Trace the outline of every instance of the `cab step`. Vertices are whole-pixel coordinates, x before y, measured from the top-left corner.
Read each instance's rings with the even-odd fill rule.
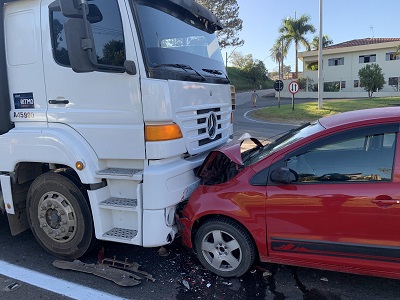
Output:
[[[96,172],[96,178],[107,179],[118,179],[137,180],[142,180],[143,174],[143,170],[139,169],[116,168],[115,168],[107,168]]]
[[[136,236],[138,232],[139,231],[135,230],[120,228],[115,227],[108,231],[103,234],[103,237],[108,238],[114,238],[126,240],[131,240],[136,237]]]
[[[117,210],[131,211],[135,211],[137,207],[137,199],[132,199],[122,198],[112,197],[99,203],[99,207],[104,209]]]

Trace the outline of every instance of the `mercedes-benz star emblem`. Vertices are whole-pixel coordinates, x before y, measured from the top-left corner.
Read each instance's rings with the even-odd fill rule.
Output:
[[[216,135],[217,127],[217,120],[216,116],[214,112],[211,112],[208,118],[207,123],[207,130],[209,135],[211,139],[214,139]]]

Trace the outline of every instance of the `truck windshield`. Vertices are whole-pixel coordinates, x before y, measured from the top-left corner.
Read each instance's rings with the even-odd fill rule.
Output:
[[[166,1],[156,1],[158,5],[154,5],[154,1],[133,1],[140,34],[142,51],[146,60],[147,72],[148,77],[162,79],[175,79],[180,80],[222,83],[229,83],[226,74],[223,60],[216,35],[206,31],[205,24],[200,22],[195,16],[184,10],[171,11],[171,5],[167,8],[162,6]]]

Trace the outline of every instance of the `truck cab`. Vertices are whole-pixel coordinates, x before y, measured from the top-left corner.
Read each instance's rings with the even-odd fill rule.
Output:
[[[215,31],[222,27],[214,15],[194,1],[103,0],[85,1],[59,0],[24,0],[5,3],[3,15],[4,45],[0,52],[1,67],[6,70],[7,78],[1,84],[2,123],[0,133],[0,176],[5,208],[14,234],[30,227],[40,244],[53,255],[66,258],[77,258],[89,250],[95,239],[152,247],[169,243],[174,239],[176,228],[174,219],[176,206],[190,195],[199,182],[193,171],[199,166],[209,151],[230,141],[232,134],[232,94]]]

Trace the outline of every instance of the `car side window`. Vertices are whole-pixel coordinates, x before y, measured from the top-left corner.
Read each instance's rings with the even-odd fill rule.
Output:
[[[391,181],[395,151],[396,139],[396,133],[381,133],[383,134],[363,135],[339,141],[324,144],[314,148],[308,149],[306,152],[295,155],[286,160],[287,167],[297,173],[298,177],[297,182],[307,183],[326,182],[354,182],[377,181]]]
[[[89,2],[98,6],[98,7],[102,14],[102,21],[92,24],[93,34],[98,63],[102,65],[123,66],[125,59],[125,46],[123,36],[122,22],[118,5],[117,0],[96,0]],[[58,64],[69,67],[70,64],[64,29],[64,23],[67,19],[61,12],[59,8],[53,8],[50,14],[51,34],[54,59]]]

